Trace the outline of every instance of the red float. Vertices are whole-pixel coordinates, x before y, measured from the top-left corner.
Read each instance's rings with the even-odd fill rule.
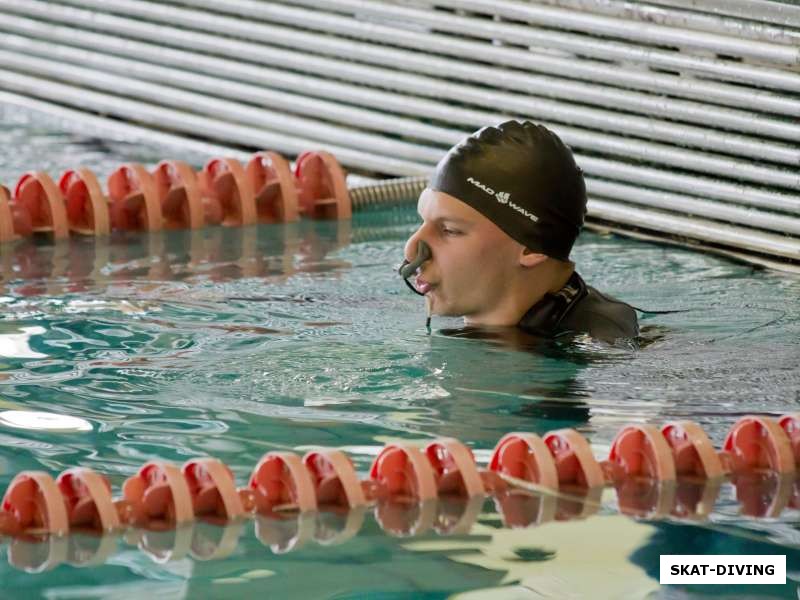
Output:
[[[426,456],[417,447],[402,443],[395,443],[385,446],[374,461],[370,470],[370,479],[379,485],[383,497],[406,501],[415,500],[422,501],[434,499],[437,495],[437,487],[434,472]]]
[[[677,476],[693,476],[711,479],[722,477],[726,474],[726,470],[716,450],[704,430],[696,423],[689,421],[679,421],[666,424],[661,430],[664,437],[672,450]]]
[[[303,459],[303,463],[311,475],[314,485],[318,506],[336,506],[349,509],[366,505],[367,501],[360,481],[350,459],[342,452],[338,450],[326,449],[307,453]]]
[[[156,189],[160,204],[165,229],[197,229],[208,224],[220,224],[223,218],[222,208],[216,200],[203,195],[201,188],[195,173],[186,162],[175,160],[164,160],[158,164],[153,174]]]
[[[253,189],[245,170],[237,160],[229,158],[214,158],[207,162],[199,175],[199,179],[204,196],[221,207],[222,215],[220,223],[225,226],[245,226],[255,224],[257,220],[255,199]]]
[[[293,174],[287,160],[279,154],[271,151],[264,151],[255,153],[248,163],[246,169],[247,178],[253,190],[256,207],[258,223],[281,223],[298,221],[299,216],[298,195]]]
[[[555,463],[549,449],[538,435],[531,433],[510,433],[501,438],[495,448],[489,463],[489,470],[508,477],[539,485],[552,490],[558,489],[558,476]]]
[[[324,151],[311,151],[300,154],[295,162],[295,176],[300,210],[306,217],[321,219],[350,219],[352,215],[352,205],[347,186],[345,173],[333,155]]]
[[[731,469],[736,472],[758,470],[770,470],[780,474],[794,473],[795,465],[792,444],[786,433],[777,422],[768,417],[754,416],[744,416],[731,429],[724,441],[723,450],[729,457]]]
[[[111,485],[105,477],[87,468],[73,468],[63,472],[56,481],[57,485],[66,504],[70,528],[86,528],[100,532],[113,530],[121,526],[117,510],[112,499]]]
[[[603,464],[612,480],[616,480],[620,477],[641,477],[654,479],[660,481],[675,481],[675,464],[670,447],[662,434],[654,425],[630,425],[622,429],[613,440],[608,458]]]
[[[159,527],[185,523],[194,519],[191,493],[180,469],[174,465],[156,461],[145,464],[136,475],[126,480],[123,486],[123,495],[126,502],[135,507],[135,513],[144,515],[147,520],[146,525]]]
[[[69,530],[69,520],[66,506],[58,487],[55,482],[49,474],[37,471],[28,471],[18,474],[11,482],[3,498],[1,507],[3,512],[8,513],[17,522],[19,531],[28,532],[37,532],[56,535],[65,535]]]
[[[108,202],[94,173],[86,168],[66,170],[59,180],[59,187],[66,206],[66,213],[70,231],[76,233],[84,235],[108,235],[111,230]]]
[[[425,453],[437,476],[437,489],[440,496],[449,494],[470,497],[484,494],[485,491],[481,477],[471,451],[458,440],[450,438],[436,440],[425,448]]]
[[[558,477],[559,487],[570,486],[582,488],[594,488],[606,484],[602,468],[595,458],[588,441],[574,429],[562,429],[545,434],[543,440],[554,460]]]
[[[163,224],[163,219],[160,200],[154,179],[144,166],[136,163],[121,165],[109,177],[107,182],[109,195],[111,224],[114,229],[126,231],[147,231],[154,232],[161,231]]]
[[[267,513],[285,507],[290,507],[302,512],[315,510],[317,505],[312,478],[299,456],[289,452],[268,452],[257,464],[251,476],[248,487],[254,494],[252,501],[257,512]]]
[[[193,508],[194,516],[210,516],[228,520],[236,519],[243,516],[245,512],[230,469],[219,460],[212,458],[199,458],[188,461],[181,470],[188,486]]]
[[[63,197],[59,189],[47,173],[43,171],[25,173],[16,184],[13,196],[13,202],[28,215],[34,233],[50,233],[54,239],[65,239],[69,237],[69,225]]]

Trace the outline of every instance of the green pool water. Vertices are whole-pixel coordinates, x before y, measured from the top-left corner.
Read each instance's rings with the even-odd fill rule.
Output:
[[[105,242],[81,238],[57,246],[43,239],[0,249],[0,411],[29,410],[79,418],[84,425],[65,431],[19,427],[0,419],[0,491],[19,470],[38,469],[56,474],[71,466],[88,466],[107,475],[116,488],[144,462],[158,458],[180,463],[194,456],[213,455],[230,465],[241,486],[262,454],[273,449],[304,451],[317,445],[345,448],[363,477],[380,446],[394,439],[422,441],[453,435],[471,446],[482,461],[503,433],[574,427],[588,436],[600,456],[624,423],[698,420],[719,447],[731,424],[746,413],[781,415],[800,407],[800,279],[681,249],[595,234],[583,234],[573,256],[588,283],[643,308],[689,312],[643,316],[640,348],[606,346],[584,338],[520,346],[501,340],[468,339],[452,334],[459,320],[434,318],[432,333],[426,332],[422,304],[395,275],[404,240],[418,223],[413,207],[357,213],[349,223],[316,222],[158,235],[115,236]],[[11,563],[44,561],[48,545],[5,540],[0,549],[0,598],[244,598],[257,597],[338,598],[680,598],[725,595],[738,598],[796,598],[800,576],[800,512],[790,507],[766,520],[744,514],[733,485],[724,484],[710,516],[700,521],[620,515],[611,489],[591,516],[509,529],[491,499],[470,530],[449,535],[431,528],[419,535],[389,535],[385,515],[364,514],[358,533],[344,540],[345,515],[321,515],[312,522],[279,521],[245,522],[238,531],[200,523],[193,531],[113,537],[102,565],[63,564],[33,574]],[[63,168],[86,165],[104,176],[125,160],[153,161],[177,154],[160,148],[67,135],[56,124],[4,109],[0,129],[10,149],[0,159],[0,181],[10,187],[24,170],[46,168],[56,177]],[[690,554],[787,554],[788,581],[784,586],[659,586],[659,554]],[[205,561],[215,540],[234,539],[229,556]],[[89,535],[67,541],[89,557],[101,542]],[[167,547],[192,548],[168,561]],[[764,483],[761,503],[769,503],[770,482]],[[209,157],[180,155],[197,165]],[[298,530],[306,542],[291,546]]]

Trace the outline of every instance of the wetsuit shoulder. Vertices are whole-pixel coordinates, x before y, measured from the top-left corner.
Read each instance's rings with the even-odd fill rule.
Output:
[[[620,338],[632,339],[639,335],[639,329],[637,315],[635,309],[626,303],[600,292],[594,288],[586,285],[587,293],[578,300],[560,323],[560,330],[586,333],[595,338],[611,343]]]
[[[601,292],[586,284],[577,272],[573,273],[562,289],[554,293],[548,293],[529,309],[519,322],[518,327],[536,335],[547,337],[554,337],[566,333],[585,333],[597,339],[611,343],[620,338],[632,339],[638,336],[639,332],[637,316],[633,307]]]

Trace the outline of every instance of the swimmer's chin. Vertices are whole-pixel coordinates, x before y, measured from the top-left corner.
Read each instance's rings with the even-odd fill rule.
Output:
[[[464,313],[457,310],[436,306],[435,302],[434,302],[430,312],[431,316],[444,317],[460,317],[464,316]]]
[[[425,295],[425,300],[429,311],[432,316],[443,317],[461,317],[465,316],[465,312],[457,307],[450,305],[442,298],[439,286],[433,286]]]

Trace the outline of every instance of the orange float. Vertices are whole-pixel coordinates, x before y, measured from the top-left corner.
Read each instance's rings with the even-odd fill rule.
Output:
[[[182,468],[182,472],[189,488],[194,516],[208,516],[217,517],[224,520],[232,520],[242,517],[245,513],[241,498],[236,488],[233,475],[229,468],[220,461],[213,458],[199,458],[188,461]]]
[[[574,429],[562,429],[553,432],[549,432],[544,436],[543,440],[554,459],[558,480],[559,487],[595,488],[605,485],[605,480],[602,468],[595,458],[587,440]]]
[[[268,452],[257,464],[250,478],[248,486],[245,490],[245,506],[249,509],[262,513],[268,513],[280,508],[295,508],[301,513],[317,509],[314,483],[311,476],[300,457],[290,452]]]
[[[720,457],[707,435],[698,424],[690,421],[679,421],[666,424],[661,431],[672,451],[677,475],[686,476],[694,476],[709,479],[719,478],[726,474],[727,470]]]
[[[85,528],[101,532],[114,530],[121,525],[117,509],[113,502],[111,486],[105,477],[87,468],[74,468],[65,471],[57,478],[56,483],[66,505],[70,529]]]
[[[60,190],[46,172],[42,171],[24,173],[14,188],[13,201],[20,209],[26,213],[34,233],[50,233],[55,240],[69,238],[69,225],[63,197]]]
[[[288,161],[278,153],[269,151],[256,152],[246,166],[246,175],[254,195],[258,223],[281,223],[297,221],[299,217],[298,194],[295,185],[295,180]]]
[[[350,509],[366,505],[367,501],[363,488],[351,461],[342,451],[330,449],[309,452],[303,458],[303,463],[311,475],[314,485],[315,492],[319,506],[337,506]]]
[[[66,170],[60,178],[58,187],[64,199],[69,231],[83,235],[108,235],[111,230],[108,202],[94,173],[86,168]]]
[[[489,463],[489,470],[498,474],[515,479],[539,485],[549,489],[558,489],[558,476],[556,466],[548,447],[538,435],[531,433],[520,432],[506,434],[498,443],[494,450]]]
[[[201,184],[192,168],[185,162],[177,160],[165,160],[158,163],[153,174],[157,194],[161,208],[164,229],[197,229],[207,225],[217,225],[221,223],[223,218],[222,207],[216,199],[204,195]]]
[[[437,491],[439,495],[451,495],[471,497],[484,494],[485,490],[482,478],[470,449],[454,438],[444,438],[431,443],[425,449],[425,453],[429,462],[433,467],[437,482]]]
[[[613,440],[607,460],[600,463],[606,471],[606,476],[613,480],[617,480],[623,478],[638,477],[651,479],[659,481],[674,481],[676,476],[675,464],[670,447],[661,433],[654,425],[630,425],[622,429]]]
[[[295,163],[295,176],[300,210],[306,217],[321,219],[350,219],[352,215],[352,204],[346,182],[346,174],[333,155],[324,151],[309,151],[299,155]]]
[[[109,196],[109,205],[111,223],[114,229],[125,231],[145,231],[154,232],[161,231],[163,224],[163,217],[158,193],[154,179],[144,166],[136,163],[129,163],[119,167],[109,176],[107,184]]]
[[[11,524],[14,530],[23,531],[34,531],[54,535],[63,535],[69,532],[69,520],[66,506],[59,489],[55,482],[49,474],[38,471],[29,471],[18,474],[10,483],[3,498],[0,508],[6,515],[6,522]]]
[[[252,186],[244,168],[237,160],[229,158],[213,158],[206,163],[199,176],[201,187],[205,197],[219,205],[222,212],[220,223],[225,226],[247,226],[256,223],[257,219],[256,203]]]
[[[192,497],[188,484],[179,468],[169,463],[154,461],[143,465],[138,473],[125,481],[123,488],[124,500],[134,508],[133,512],[138,515],[143,515],[147,522],[165,528],[191,521],[194,517]]]
[[[437,486],[434,472],[425,454],[417,446],[401,443],[388,444],[378,455],[370,468],[369,479],[378,486],[378,493],[373,495],[379,498],[391,497],[395,499],[422,501],[431,500],[437,497]]]
[[[795,461],[791,442],[784,429],[774,420],[768,417],[758,416],[744,416],[732,428],[726,437],[723,446],[723,450],[729,458],[731,470],[735,472],[759,470],[769,470],[781,475],[795,472]]]

